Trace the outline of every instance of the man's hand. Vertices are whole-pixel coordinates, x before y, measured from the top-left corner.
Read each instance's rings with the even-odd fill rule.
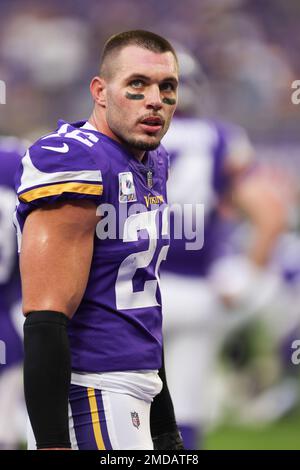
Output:
[[[184,448],[183,440],[179,431],[175,431],[173,432],[169,432],[152,438],[154,446],[154,450],[183,450]]]

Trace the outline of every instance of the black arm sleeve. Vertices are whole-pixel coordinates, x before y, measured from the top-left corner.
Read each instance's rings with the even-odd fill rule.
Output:
[[[177,426],[175,416],[174,409],[167,383],[165,370],[164,359],[164,355],[163,353],[162,362],[162,366],[159,371],[159,375],[163,383],[163,387],[162,390],[154,399],[151,406],[150,418],[151,430],[151,435],[156,436],[162,434],[166,432],[171,432],[177,430]]]
[[[162,359],[162,366],[159,371],[159,375],[163,383],[163,387],[161,392],[154,399],[151,406],[150,417],[150,421],[151,433],[154,445],[154,449],[159,450],[169,450],[176,449],[174,450],[184,449],[181,436],[178,430],[172,401],[167,383],[164,362],[164,353]]]
[[[71,448],[70,443],[68,421],[68,399],[71,374],[71,365],[69,344],[67,332],[68,318],[62,313],[50,311],[36,311],[28,314],[24,324],[24,388],[26,405],[38,448]]]

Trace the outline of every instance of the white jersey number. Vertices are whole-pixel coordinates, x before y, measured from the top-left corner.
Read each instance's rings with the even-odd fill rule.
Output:
[[[143,291],[133,292],[133,278],[137,269],[149,266],[152,261],[156,251],[157,245],[157,228],[156,219],[158,210],[131,215],[124,224],[123,237],[123,242],[136,242],[138,239],[138,232],[142,230],[147,230],[149,237],[149,248],[144,251],[130,254],[121,264],[118,273],[116,284],[116,305],[118,310],[150,307],[159,305],[156,299],[156,293],[159,282],[158,272],[160,264],[166,257],[169,246],[163,246],[160,251],[155,268],[156,280],[149,280],[145,282]],[[168,235],[168,213],[166,208],[163,213],[162,236]]]

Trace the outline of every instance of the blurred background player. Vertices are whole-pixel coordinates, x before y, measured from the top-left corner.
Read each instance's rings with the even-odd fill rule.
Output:
[[[182,209],[190,203],[192,210],[184,213],[182,239],[176,239],[176,223],[178,228],[177,208],[172,211],[171,242],[167,260],[163,268],[162,283],[164,303],[164,323],[167,372],[177,418],[187,449],[196,449],[199,436],[199,428],[210,423],[218,405],[219,388],[215,389],[217,358],[221,345],[228,334],[247,321],[270,300],[278,288],[278,278],[267,269],[277,239],[287,224],[287,200],[282,195],[284,179],[277,175],[277,181],[254,160],[254,151],[244,131],[239,127],[195,117],[204,92],[199,85],[204,78],[201,68],[194,57],[179,48],[183,92],[179,98],[179,115],[174,120],[163,142],[171,155],[171,165],[168,186],[169,203],[179,203]],[[243,237],[243,246],[238,248],[234,240],[238,222],[238,213],[249,220],[251,239]],[[195,204],[204,205],[204,221],[197,219]],[[201,247],[203,224],[204,228],[204,243]]]
[[[4,365],[0,363],[0,449],[16,449],[21,442],[25,442],[25,406],[23,402],[22,366],[23,352],[22,340],[21,293],[19,274],[16,252],[16,238],[13,223],[13,215],[15,208],[14,175],[25,150],[23,143],[12,137],[0,137],[0,340],[5,343],[6,356]]]

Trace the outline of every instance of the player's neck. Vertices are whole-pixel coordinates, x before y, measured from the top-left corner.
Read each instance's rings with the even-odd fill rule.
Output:
[[[144,157],[146,152],[143,150],[133,149],[132,147],[126,146],[110,128],[107,123],[106,120],[102,120],[96,119],[96,118],[93,113],[88,120],[88,122],[100,132],[105,135],[114,140],[126,148],[137,160],[141,162],[142,161]]]

